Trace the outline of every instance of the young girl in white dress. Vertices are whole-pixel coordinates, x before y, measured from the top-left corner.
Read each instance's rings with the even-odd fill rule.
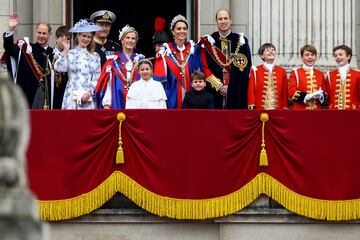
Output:
[[[77,34],[73,43],[77,46],[69,51],[70,46],[69,42],[64,39],[63,43],[64,49],[62,53],[55,63],[54,69],[59,72],[67,72],[69,80],[66,86],[62,105],[62,109],[95,109],[95,104],[92,96],[97,83],[101,69],[101,63],[100,56],[94,51],[95,47],[94,36],[93,32],[102,30],[102,27],[94,25],[94,24],[85,20],[81,20],[73,26],[69,31]]]
[[[126,99],[126,109],[166,109],[167,107],[166,102],[167,98],[163,87],[161,83],[153,80],[152,75],[152,63],[148,59],[144,59],[139,61],[138,68],[139,73],[141,77],[141,79],[135,82],[130,86]]]

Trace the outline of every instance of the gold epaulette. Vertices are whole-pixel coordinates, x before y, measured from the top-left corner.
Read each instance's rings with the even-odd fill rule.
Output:
[[[220,79],[219,79],[213,75],[210,76],[205,80],[210,83],[212,88],[213,88],[217,91],[221,90],[220,89],[223,85],[223,84]]]

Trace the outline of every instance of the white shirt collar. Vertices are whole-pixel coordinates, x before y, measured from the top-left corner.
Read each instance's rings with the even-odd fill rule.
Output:
[[[275,64],[273,63],[271,64],[264,62],[264,65],[271,73],[273,69]]]
[[[181,52],[185,50],[185,44],[181,47],[177,46],[177,49]]]
[[[351,64],[347,64],[343,66],[339,66],[339,68],[338,68],[341,78],[342,81],[344,82],[346,80],[348,69],[349,71],[350,65]]]
[[[312,72],[314,68],[313,66],[308,66],[305,64],[303,64],[302,68],[308,71]]]
[[[230,35],[231,31],[231,29],[226,35],[222,35],[219,31],[220,38],[225,38]]]

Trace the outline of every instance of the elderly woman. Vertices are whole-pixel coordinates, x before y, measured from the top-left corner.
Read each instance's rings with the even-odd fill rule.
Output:
[[[122,52],[119,52],[112,56],[108,57],[108,59],[105,63],[95,91],[98,107],[99,108],[110,109],[124,109],[126,96],[129,88],[132,83],[140,79],[138,72],[137,65],[138,61],[145,58],[143,55],[134,52],[138,39],[138,34],[135,28],[125,25],[120,32],[119,37],[122,47]]]
[[[94,51],[95,47],[94,36],[93,32],[101,30],[102,28],[84,20],[80,20],[74,27],[69,30],[69,32],[76,33],[74,43],[76,47],[70,50],[70,44],[66,36],[61,39],[64,49],[59,57],[56,61],[54,67],[57,72],[67,72],[69,80],[66,86],[62,105],[62,109],[94,109],[95,105],[93,97],[93,92],[97,84],[97,82],[101,69],[100,56]]]
[[[191,87],[190,77],[195,70],[199,70],[205,73],[206,80],[212,84],[215,82],[219,83],[220,81],[208,70],[204,49],[199,46],[192,41],[187,41],[188,28],[189,24],[185,17],[178,15],[171,21],[170,28],[174,39],[174,43],[164,43],[162,48],[156,58],[154,69],[154,80],[161,81],[165,81],[166,85],[165,89],[168,100],[168,108],[174,108],[181,109],[182,103],[185,93],[189,91]]]

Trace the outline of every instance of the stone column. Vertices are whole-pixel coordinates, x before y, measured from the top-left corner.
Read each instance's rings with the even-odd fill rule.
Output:
[[[356,6],[355,10],[356,14],[356,35],[357,37],[355,38],[356,44],[356,55],[358,56],[357,59],[357,65],[359,69],[360,67],[360,34],[360,1],[356,1]]]
[[[319,53],[318,66],[325,68],[329,68],[335,64],[332,55],[332,50],[335,45],[345,44],[351,47],[354,51],[354,55],[352,65],[356,66],[357,61],[355,52],[356,48],[355,40],[356,34],[355,24],[356,0],[275,0],[269,1],[253,0],[249,2],[249,38],[252,45],[253,53],[256,53],[261,44],[268,42],[272,43],[277,47],[278,57],[277,64],[290,67],[300,64],[299,53],[299,49],[306,44],[314,44]],[[254,57],[255,62],[260,63],[259,57]]]
[[[199,3],[199,19],[200,25],[199,32],[200,36],[202,36],[206,34],[211,34],[212,32],[217,31],[217,27],[215,21],[215,15],[217,10],[221,8],[229,9],[230,1],[228,0],[200,0]]]
[[[50,41],[50,45],[53,46],[55,45],[54,37],[56,29],[61,25],[65,24],[65,19],[64,12],[66,1],[62,0],[53,1],[47,0],[33,0],[33,4],[32,6],[34,19],[33,20],[33,28],[35,32],[35,26],[40,22],[49,22],[52,27],[53,36]]]

